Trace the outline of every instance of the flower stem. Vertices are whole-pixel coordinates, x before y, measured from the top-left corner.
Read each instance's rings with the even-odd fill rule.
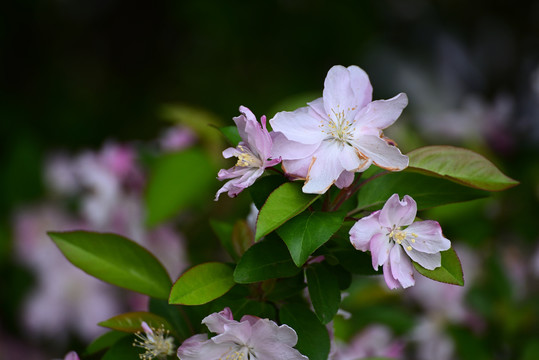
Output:
[[[341,190],[341,191],[337,196],[333,203],[333,206],[331,207],[331,211],[335,211],[339,209],[342,204],[358,191],[363,186],[371,181],[389,173],[389,171],[383,171],[376,174],[360,182],[359,181],[361,178],[362,173],[360,173],[360,176],[356,179],[352,185],[346,188]]]

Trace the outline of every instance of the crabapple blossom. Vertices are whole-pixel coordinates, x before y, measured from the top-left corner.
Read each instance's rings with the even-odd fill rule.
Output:
[[[230,179],[224,186],[219,189],[214,200],[218,200],[220,193],[227,192],[230,197],[235,197],[242,191],[254,183],[263,173],[265,168],[274,166],[280,162],[280,159],[272,159],[268,161],[272,151],[272,139],[266,127],[266,116],[261,116],[261,124],[259,124],[254,114],[247,107],[241,106],[239,108],[241,115],[233,119],[237,126],[240,136],[242,140],[236,148],[228,148],[223,151],[223,157],[228,158],[233,156],[239,158],[234,167],[227,170],[221,169],[218,174],[219,181]]]
[[[295,331],[286,325],[279,326],[274,322],[270,320],[247,315],[243,316],[239,322],[234,320],[230,309],[226,307],[223,311],[211,314],[202,320],[210,331],[217,334],[209,339],[206,334],[195,335],[185,340],[178,350],[177,354],[180,360],[217,360],[221,359],[234,360],[251,360],[255,359],[274,360],[308,360],[308,358],[292,347],[296,345],[298,339]]]
[[[441,251],[448,250],[451,246],[450,241],[443,236],[440,225],[435,221],[429,220],[414,222],[417,211],[417,205],[413,198],[407,195],[400,201],[398,194],[393,194],[384,205],[382,209],[374,212],[368,216],[357,221],[350,231],[350,241],[357,250],[365,251],[371,250],[373,268],[377,270],[379,265],[383,265],[384,278],[389,288],[394,289],[400,287],[406,288],[415,284],[411,259],[426,269],[433,270],[441,265]]]
[[[133,344],[133,346],[139,347],[145,349],[145,353],[140,355],[141,360],[165,359],[170,355],[174,355],[174,338],[168,336],[168,330],[165,330],[162,324],[160,328],[156,329],[151,328],[144,320],[141,324],[144,334],[141,332],[136,333],[137,338]]]
[[[392,141],[383,136],[382,130],[394,123],[408,103],[407,94],[401,93],[388,100],[372,101],[372,88],[367,74],[358,66],[334,66],[329,71],[324,83],[323,96],[292,112],[279,112],[269,121],[274,131],[273,137],[274,145],[273,157],[282,157],[284,170],[290,177],[305,179],[303,192],[322,194],[334,183],[340,188],[349,186],[353,181],[355,172],[362,172],[372,164],[393,171],[398,171],[408,167],[408,157],[402,154]]]

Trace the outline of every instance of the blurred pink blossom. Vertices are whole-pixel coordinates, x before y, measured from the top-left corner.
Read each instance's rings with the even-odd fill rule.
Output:
[[[381,357],[395,359],[402,359],[404,355],[404,342],[394,337],[391,332],[386,326],[374,324],[367,327],[351,339],[348,345],[338,343],[335,349],[330,356],[330,360],[355,360],[372,357]]]

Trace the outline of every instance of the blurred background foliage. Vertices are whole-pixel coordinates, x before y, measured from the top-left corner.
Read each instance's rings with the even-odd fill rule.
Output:
[[[257,1],[238,0],[156,1],[141,3],[112,0],[24,0],[5,3],[0,14],[0,174],[0,284],[2,295],[0,317],[10,319],[25,289],[31,285],[31,276],[11,262],[11,215],[16,208],[43,196],[42,165],[48,153],[58,150],[74,152],[101,146],[106,141],[150,141],[157,138],[173,117],[167,104],[185,104],[199,110],[221,125],[230,125],[241,104],[249,107],[255,114],[273,116],[276,111],[294,108],[321,95],[324,76],[332,65],[359,65],[370,75],[375,99],[390,97],[401,91],[408,93],[410,105],[390,133],[404,153],[424,144],[449,144],[468,147],[485,155],[522,184],[490,199],[426,211],[425,218],[436,218],[456,242],[465,243],[478,253],[487,272],[468,294],[470,304],[486,319],[486,338],[470,345],[465,330],[452,329],[459,346],[479,350],[461,358],[532,359],[539,346],[531,340],[538,332],[538,274],[518,275],[518,266],[528,266],[537,247],[538,233],[536,225],[539,203],[539,2],[530,0],[511,3],[505,1],[349,0],[340,1],[304,0]],[[349,305],[351,311],[389,325],[399,334],[410,328],[410,319],[395,302],[394,296],[371,291],[373,299],[363,298]],[[18,333],[11,322],[4,331]],[[380,308],[379,297],[392,306]],[[231,204],[223,199],[222,209]]]

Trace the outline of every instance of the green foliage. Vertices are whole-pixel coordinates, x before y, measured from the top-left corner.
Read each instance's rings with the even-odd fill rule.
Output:
[[[255,182],[249,189],[250,194],[253,201],[257,209],[261,209],[265,203],[270,194],[281,185],[287,182],[286,178],[282,176],[278,175],[271,175],[262,177]]]
[[[464,278],[460,261],[456,253],[452,247],[450,249],[441,253],[441,266],[433,270],[427,270],[417,263],[413,262],[413,264],[417,271],[424,276],[437,281],[462,286],[464,285]]]
[[[233,269],[227,264],[216,262],[208,262],[193,267],[180,276],[172,288],[169,299],[169,304],[198,305],[204,304],[217,298],[223,295],[232,288],[235,284],[233,276]]]
[[[115,234],[79,231],[71,232],[49,232],[48,234],[69,261],[73,264],[94,277],[118,286],[157,298],[167,299],[171,285],[170,277],[160,262],[150,253],[145,249],[131,240]]]
[[[264,240],[255,244],[247,250],[238,263],[234,272],[234,280],[238,283],[251,283],[275,278],[288,277],[292,276],[298,273],[301,269],[295,266],[286,247],[280,239],[275,237],[270,236]]]
[[[327,360],[330,348],[330,341],[328,332],[325,326],[319,321],[317,317],[306,305],[294,303],[285,304],[280,310],[279,315],[280,322],[293,328],[296,332],[298,336],[298,342],[296,347],[301,353],[305,355],[311,360]]]
[[[309,266],[306,270],[306,274],[308,289],[309,293],[315,313],[320,321],[324,324],[329,323],[337,313],[341,300],[341,294],[338,280],[334,274],[326,264],[322,263],[317,263]]]
[[[215,169],[209,157],[199,149],[194,148],[184,151],[162,155],[154,165],[147,187],[145,200],[146,204],[148,225],[154,226],[172,217],[183,209],[191,205],[208,199],[208,193],[214,183]]]
[[[164,318],[170,325],[173,329],[175,334],[177,334],[179,339],[185,339],[193,335],[192,325],[186,312],[187,312],[189,308],[178,305],[174,305],[168,304],[168,301],[152,298],[150,298],[149,305],[149,311]]]
[[[317,249],[330,239],[330,238],[342,225],[345,214],[342,212],[312,212],[306,211],[290,220],[277,229],[278,235],[283,239],[289,250],[294,262],[298,267],[303,265],[310,255]]]
[[[171,331],[175,335],[177,335],[174,330],[164,318],[152,313],[139,311],[141,312],[133,312],[121,314],[104,321],[99,322],[98,325],[104,327],[123,332],[135,333],[136,332],[143,331],[141,325],[144,320],[152,328],[156,329],[164,326],[165,330]]]
[[[363,186],[359,192],[357,209],[376,209],[381,208],[391,195],[398,192],[400,199],[405,195],[411,196],[417,203],[418,210],[434,207],[450,203],[466,201],[480,198],[488,196],[487,192],[459,185],[451,181],[439,178],[411,172],[399,172],[389,173],[369,182]]]
[[[102,351],[112,346],[121,339],[127,336],[126,332],[118,331],[109,331],[100,336],[96,339],[86,348],[85,355],[91,355]]]
[[[272,192],[260,210],[257,221],[255,240],[257,241],[283,224],[288,220],[301,213],[321,195],[304,194],[301,190],[302,185],[298,183],[284,183]]]
[[[128,336],[119,340],[111,346],[109,350],[103,356],[102,360],[128,360],[139,359],[139,355],[144,353],[144,349],[137,347],[133,346],[135,336]]]
[[[226,138],[231,145],[235,147],[239,144],[240,141],[242,141],[241,137],[239,134],[238,128],[235,126],[226,126],[224,127],[220,127],[219,129]]]
[[[217,236],[221,244],[234,261],[238,260],[240,256],[237,252],[233,245],[232,240],[233,225],[227,222],[210,219],[210,225],[212,229]]]
[[[467,149],[450,146],[427,146],[414,150],[407,154],[409,157],[409,169],[414,170],[430,175],[440,176],[462,184],[468,186],[489,191],[497,191],[504,190],[517,185],[518,181],[513,180],[505,175],[493,164],[481,155]]]

